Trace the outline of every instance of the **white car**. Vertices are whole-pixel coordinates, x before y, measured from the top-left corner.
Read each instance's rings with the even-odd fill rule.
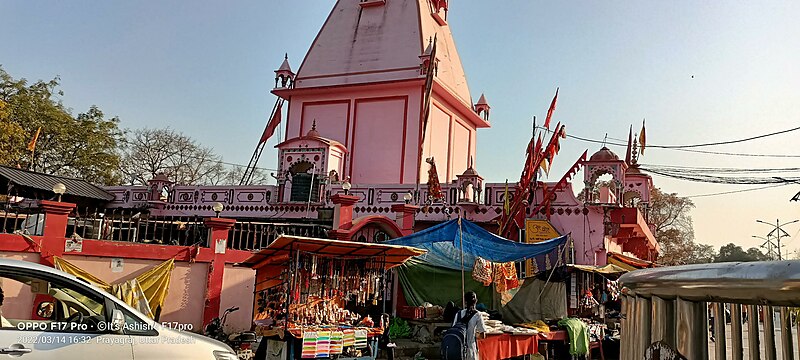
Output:
[[[5,295],[0,308],[0,354],[27,360],[40,359],[111,359],[115,360],[186,359],[237,360],[236,354],[228,345],[204,336],[177,330],[178,324],[160,324],[152,320],[113,296],[73,276],[49,267],[30,262],[6,259],[0,259],[0,287]]]

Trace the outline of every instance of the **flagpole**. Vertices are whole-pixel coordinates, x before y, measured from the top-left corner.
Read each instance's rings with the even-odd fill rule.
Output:
[[[461,213],[459,211],[458,220],[459,229],[460,245],[461,268],[461,272],[462,304],[462,308],[466,308],[464,296],[465,292],[465,284],[464,265],[464,261],[463,238],[463,233],[461,217]]]

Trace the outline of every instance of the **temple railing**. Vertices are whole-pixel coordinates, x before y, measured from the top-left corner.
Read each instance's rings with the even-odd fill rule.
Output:
[[[104,188],[116,197],[107,208],[137,209],[150,208],[156,216],[197,216],[204,217],[215,216],[212,206],[218,201],[224,205],[222,216],[231,218],[264,219],[324,219],[333,207],[329,197],[344,192],[340,183],[325,184],[319,202],[279,202],[277,185],[217,186],[175,186],[170,189],[168,196],[154,200],[148,186],[120,186]],[[455,183],[441,183],[444,200],[429,205],[427,184],[353,184],[348,194],[360,197],[354,208],[354,216],[383,215],[393,216],[390,209],[392,205],[404,203],[404,195],[410,193],[414,196],[412,203],[421,207],[416,220],[437,222],[460,215],[476,222],[487,222],[499,216],[505,203],[506,189],[505,183],[484,183],[484,188],[476,202],[462,203],[458,202],[459,190]],[[569,186],[551,202],[550,212],[578,216],[583,205],[576,201],[573,194],[567,194],[573,190]],[[514,184],[509,184],[508,197],[514,196]],[[541,209],[542,215],[546,209]]]
[[[30,235],[42,235],[44,228],[44,213],[37,207],[26,206],[17,204],[6,203],[0,205],[0,233],[6,233],[10,234],[16,232],[23,232]]]
[[[800,261],[773,261],[771,262],[723,263],[678,266],[639,270],[626,274],[619,279],[623,288],[621,351],[620,360],[638,360],[648,358],[677,359],[681,357],[667,357],[667,353],[675,351],[685,359],[708,360],[710,351],[715,359],[796,359],[795,340],[792,334],[793,308],[800,306]],[[714,341],[710,342],[709,331],[709,313],[713,319],[713,331]],[[776,326],[778,331],[776,348]]]

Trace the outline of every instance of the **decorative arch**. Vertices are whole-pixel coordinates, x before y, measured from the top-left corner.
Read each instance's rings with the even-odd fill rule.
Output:
[[[355,219],[348,223],[342,225],[339,229],[331,231],[331,236],[339,240],[358,241],[358,237],[363,235],[368,243],[374,240],[368,238],[363,230],[367,230],[371,228],[379,230],[386,234],[389,239],[400,237],[402,236],[402,231],[395,221],[387,217],[379,215],[369,215]]]

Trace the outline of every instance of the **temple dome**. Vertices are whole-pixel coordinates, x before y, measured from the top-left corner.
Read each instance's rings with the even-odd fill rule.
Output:
[[[609,149],[604,146],[590,157],[589,161],[601,162],[604,161],[619,161],[619,157]]]

